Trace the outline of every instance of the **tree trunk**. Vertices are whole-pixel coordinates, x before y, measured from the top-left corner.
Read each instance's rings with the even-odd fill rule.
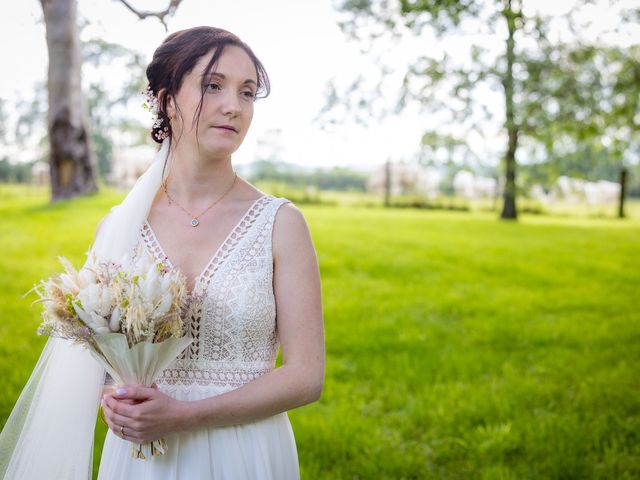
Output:
[[[627,169],[623,167],[620,171],[620,175],[619,179],[620,187],[619,206],[618,213],[618,218],[625,218],[624,208],[625,200],[625,195],[627,179]]]
[[[57,201],[97,191],[95,172],[95,162],[90,148],[87,122],[83,106],[81,87],[81,57],[79,36],[76,25],[77,9],[76,0],[41,0],[46,26],[46,34],[49,58],[48,75],[48,96],[49,100],[48,121],[48,128],[50,147],[50,165],[52,200]]]
[[[514,36],[516,29],[516,16],[520,14],[513,11],[511,0],[507,0],[503,14],[507,21],[508,27],[507,52],[506,50],[507,68],[503,80],[503,84],[505,92],[506,116],[506,127],[508,134],[508,147],[505,156],[505,177],[506,175],[505,187],[503,196],[504,200],[503,208],[501,215],[501,219],[517,219],[516,198],[516,161],[515,156],[518,143],[518,126],[515,121],[514,104],[514,89],[513,66],[515,60],[514,45]]]

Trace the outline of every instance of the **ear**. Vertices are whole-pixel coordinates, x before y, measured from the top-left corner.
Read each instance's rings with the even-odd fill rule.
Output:
[[[176,108],[175,101],[173,95],[166,95],[166,88],[162,88],[158,93],[158,100],[160,105],[162,105],[163,99],[166,96],[167,98],[166,107],[165,112],[169,119],[173,119],[176,115]]]

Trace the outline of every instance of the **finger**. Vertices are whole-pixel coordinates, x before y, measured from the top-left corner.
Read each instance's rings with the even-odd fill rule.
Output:
[[[145,400],[153,397],[157,390],[153,388],[140,386],[128,386],[124,387],[120,387],[115,391],[114,398],[120,400],[126,398],[137,400]]]
[[[113,434],[122,438],[121,431],[120,433],[120,428],[121,426],[114,421],[112,412],[107,413],[105,410],[105,416],[108,428]]]
[[[135,430],[132,425],[132,419],[119,414],[114,412],[113,410],[109,410],[108,413],[105,410],[105,415],[107,419],[108,424],[111,424],[117,427],[118,430],[123,425],[127,428],[130,430],[128,431]],[[119,431],[115,433],[119,433]]]
[[[140,431],[125,423],[120,424],[116,421],[112,430],[114,434],[123,439],[128,441],[140,443],[144,443],[143,439],[143,435]]]
[[[133,405],[139,403],[138,401],[132,399],[124,398],[116,398],[112,396],[114,395],[103,395],[103,399],[107,400],[107,398],[113,400],[111,401],[116,401],[131,405]]]
[[[111,429],[113,433],[121,439],[136,443],[144,443],[143,438],[139,433],[126,426],[125,425],[123,430],[120,425],[114,424],[113,428]]]
[[[135,416],[135,412],[133,409],[135,402],[134,400],[121,400],[106,396],[103,400],[103,408],[106,414],[107,408],[110,413],[119,415],[119,416],[130,419]]]
[[[114,435],[126,440],[133,441],[140,440],[139,444],[144,442],[141,441],[142,437],[141,432],[136,429],[129,423],[130,419],[118,415],[109,410],[105,415],[107,422],[108,428],[112,431]]]

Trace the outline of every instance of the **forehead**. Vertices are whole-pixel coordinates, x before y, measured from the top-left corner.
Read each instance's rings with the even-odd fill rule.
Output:
[[[257,74],[255,65],[247,53],[242,48],[228,44],[224,49],[214,65],[207,71],[207,66],[216,50],[212,50],[200,58],[192,72],[196,77],[200,78],[215,73],[219,73],[231,79],[240,81],[251,80],[257,83]]]

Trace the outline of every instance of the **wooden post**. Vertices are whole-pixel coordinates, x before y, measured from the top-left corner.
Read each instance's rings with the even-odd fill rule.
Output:
[[[391,183],[391,161],[387,160],[385,167],[385,190],[384,203],[385,207],[390,207]]]
[[[627,176],[627,170],[624,166],[620,171],[620,192],[618,218],[624,218],[624,209],[625,195]]]

